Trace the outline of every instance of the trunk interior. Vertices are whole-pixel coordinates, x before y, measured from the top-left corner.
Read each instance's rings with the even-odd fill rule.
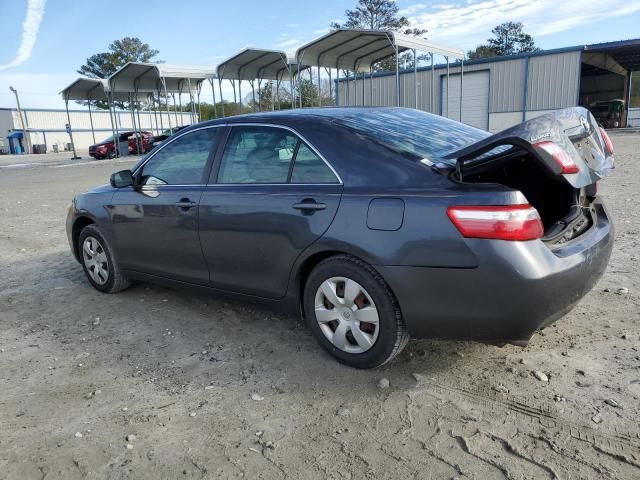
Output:
[[[574,188],[560,176],[551,176],[540,163],[526,154],[512,154],[499,159],[495,159],[475,165],[464,165],[462,178],[464,183],[494,183],[501,184],[520,191],[527,199],[531,205],[537,209],[543,223],[545,231],[544,241],[551,244],[560,244],[578,236],[589,228],[592,222],[590,203],[583,190],[578,190]]]

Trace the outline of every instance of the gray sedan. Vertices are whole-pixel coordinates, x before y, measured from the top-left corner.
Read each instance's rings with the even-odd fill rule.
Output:
[[[148,281],[232,295],[240,299],[265,302],[301,313],[320,344],[339,361],[360,369],[382,365],[400,352],[411,336],[468,339],[489,343],[526,345],[536,330],[563,316],[590,290],[606,268],[613,244],[613,229],[596,185],[613,167],[613,145],[588,111],[576,108],[542,116],[494,135],[458,122],[414,110],[397,108],[324,108],[247,115],[201,123],[182,130],[144,157],[134,168],[113,174],[110,183],[75,196],[68,215],[67,228],[71,248],[90,282],[99,292],[114,293],[128,287],[132,281]]]

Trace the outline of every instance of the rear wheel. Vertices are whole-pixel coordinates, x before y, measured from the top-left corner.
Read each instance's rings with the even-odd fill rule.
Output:
[[[382,365],[398,354],[407,343],[409,336],[396,299],[383,278],[369,265],[356,258],[348,256],[336,256],[321,262],[311,273],[305,285],[304,300],[305,317],[313,333],[321,345],[340,362],[356,368],[372,368]]]
[[[113,254],[113,252],[109,244],[95,224],[87,225],[81,232],[78,241],[78,249],[82,265],[87,278],[94,288],[102,292],[109,293],[115,293],[129,287],[131,283],[122,272]]]

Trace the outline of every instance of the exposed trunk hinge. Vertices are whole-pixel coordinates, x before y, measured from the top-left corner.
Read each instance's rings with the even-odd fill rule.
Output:
[[[463,181],[462,174],[462,162],[458,161],[456,163],[456,172],[459,183]]]

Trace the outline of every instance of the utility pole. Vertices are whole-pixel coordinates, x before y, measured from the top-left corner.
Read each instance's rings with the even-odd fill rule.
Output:
[[[16,89],[12,85],[8,88],[14,93],[16,100],[17,106],[17,110],[21,124],[22,129],[25,148],[26,153],[32,153],[31,150],[30,139],[26,127],[21,108],[18,93]]]

